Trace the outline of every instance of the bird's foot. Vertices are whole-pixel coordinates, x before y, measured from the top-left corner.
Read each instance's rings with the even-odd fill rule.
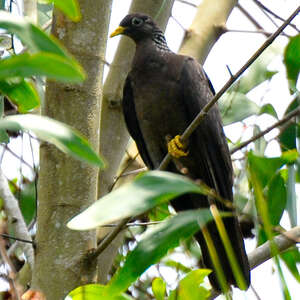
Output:
[[[186,146],[182,143],[180,139],[180,135],[176,135],[173,139],[168,142],[168,152],[172,157],[177,158],[183,157],[188,155],[188,153],[190,152],[186,151]]]

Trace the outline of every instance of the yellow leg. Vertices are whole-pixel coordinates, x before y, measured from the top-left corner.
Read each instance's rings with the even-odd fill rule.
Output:
[[[180,135],[176,135],[169,143],[168,141],[168,150],[169,154],[175,158],[178,158],[189,155],[188,154],[188,151],[185,151],[185,147],[180,140]]]

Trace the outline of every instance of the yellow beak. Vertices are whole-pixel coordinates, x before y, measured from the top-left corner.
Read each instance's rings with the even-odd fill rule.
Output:
[[[125,30],[125,27],[119,26],[117,29],[110,34],[110,38],[111,38],[118,35],[122,34]]]

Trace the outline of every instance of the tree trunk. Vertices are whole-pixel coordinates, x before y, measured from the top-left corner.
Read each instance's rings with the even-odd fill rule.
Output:
[[[95,247],[95,231],[84,232],[69,230],[65,225],[69,219],[94,202],[97,197],[97,187],[98,169],[74,159],[61,152],[51,145],[43,143],[40,150],[40,167],[38,193],[39,199],[36,242],[37,246],[35,268],[33,274],[33,288],[42,291],[48,300],[64,299],[67,293],[76,287],[85,283],[93,281],[95,277],[96,264],[88,266],[82,259],[87,251]],[[103,66],[111,7],[111,1],[105,0],[81,0],[79,3],[82,15],[81,22],[73,23],[57,10],[54,11],[52,33],[57,37],[82,65],[87,73],[87,80],[81,84],[63,84],[51,81],[47,82],[45,101],[42,110],[43,114],[73,126],[87,138],[96,151],[99,147],[99,101],[101,97]]]

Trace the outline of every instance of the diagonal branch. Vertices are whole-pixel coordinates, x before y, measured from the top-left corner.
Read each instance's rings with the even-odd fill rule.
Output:
[[[283,24],[276,30],[250,58],[237,73],[232,76],[221,89],[212,99],[211,101],[207,103],[197,116],[191,123],[182,135],[181,138],[182,142],[186,142],[190,136],[199,125],[205,117],[208,112],[228,89],[249,67],[263,52],[266,48],[272,44],[272,43],[298,14],[300,10],[300,5]],[[171,159],[171,155],[167,154],[160,165],[158,170],[164,170],[167,166]]]
[[[284,124],[289,121],[294,117],[299,114],[300,114],[300,108],[297,108],[286,115],[286,116],[263,131],[249,139],[248,140],[241,143],[237,146],[232,149],[231,148],[230,154],[232,154],[243,148],[251,143],[256,140],[260,138],[274,129]]]

